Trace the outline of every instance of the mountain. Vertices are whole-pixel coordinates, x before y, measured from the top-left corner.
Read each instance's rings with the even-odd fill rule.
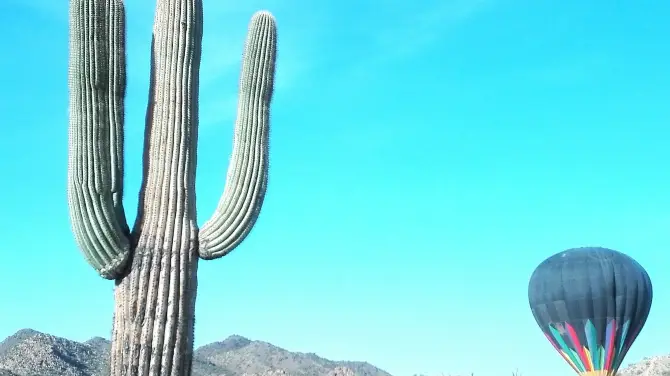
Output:
[[[641,361],[630,365],[622,369],[618,372],[617,376],[670,376],[670,355],[665,355],[661,356],[655,356],[642,359]]]
[[[366,362],[334,361],[322,358],[312,353],[292,352],[263,341],[254,341],[234,334],[222,341],[209,344],[195,350],[193,364],[193,376],[391,376],[390,374]],[[0,376],[107,376],[109,372],[109,360],[110,342],[104,338],[96,337],[82,343],[24,328],[0,343]],[[620,370],[616,376],[670,376],[670,355],[645,358]]]
[[[340,361],[327,360],[312,353],[291,352],[266,342],[253,341],[238,335],[233,335],[222,341],[203,346],[195,350],[193,364],[193,376],[392,376],[386,372],[366,362]],[[104,338],[96,337],[82,343],[24,328],[0,343],[0,376],[107,376],[109,372],[109,360],[110,342]]]

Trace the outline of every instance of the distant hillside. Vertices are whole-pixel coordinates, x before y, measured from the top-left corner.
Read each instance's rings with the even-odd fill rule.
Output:
[[[617,376],[670,376],[670,355],[665,355],[661,356],[657,356],[646,358],[640,361],[620,370]]]
[[[259,341],[253,341],[240,336],[231,336],[224,340],[200,347],[194,352],[193,376],[280,376],[284,375],[297,376],[392,376],[386,372],[365,362],[341,361],[332,361],[310,353],[291,352],[268,343]],[[0,376],[109,376],[109,361],[110,341],[97,337],[82,343],[24,328],[0,343]]]
[[[342,361],[334,361],[322,358],[312,353],[292,352],[263,341],[253,341],[241,336],[233,335],[220,342],[216,342],[197,348],[194,354],[193,376],[391,376],[390,374],[366,362]],[[104,338],[96,337],[82,343],[24,328],[0,343],[0,376],[109,376],[109,360],[110,342]],[[670,376],[670,355],[646,358],[620,370],[617,376]]]

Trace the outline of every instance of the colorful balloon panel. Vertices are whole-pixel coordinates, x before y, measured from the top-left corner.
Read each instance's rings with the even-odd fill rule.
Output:
[[[578,374],[586,376],[612,376],[617,371],[630,347],[646,322],[652,303],[652,284],[647,272],[632,258],[624,254],[610,249],[594,247],[572,249],[556,254],[543,261],[534,271],[529,282],[529,302],[534,318],[551,344]]]

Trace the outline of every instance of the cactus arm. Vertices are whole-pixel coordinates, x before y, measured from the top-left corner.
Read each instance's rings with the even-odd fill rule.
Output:
[[[90,265],[104,278],[113,279],[120,276],[128,261],[130,250],[127,225],[122,204],[123,188],[123,120],[125,85],[125,13],[122,0],[70,0],[70,45],[69,70],[70,108],[68,178],[68,200],[71,223],[76,242]]]
[[[246,42],[242,67],[237,118],[235,128],[232,154],[227,176],[225,190],[213,215],[203,226],[199,234],[199,256],[204,259],[216,259],[227,254],[243,241],[252,228],[260,212],[266,190],[269,163],[268,158],[270,102],[272,97],[275,71],[277,34],[276,23],[272,15],[265,11],[259,11],[252,17]]]

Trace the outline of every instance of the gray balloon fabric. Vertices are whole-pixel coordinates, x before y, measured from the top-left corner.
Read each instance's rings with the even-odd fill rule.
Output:
[[[566,250],[548,258],[537,267],[530,278],[528,293],[530,306],[535,319],[548,340],[577,373],[584,376],[610,376],[616,373],[630,347],[644,326],[651,307],[653,294],[651,280],[644,268],[632,258],[618,251],[597,247],[584,247]]]

